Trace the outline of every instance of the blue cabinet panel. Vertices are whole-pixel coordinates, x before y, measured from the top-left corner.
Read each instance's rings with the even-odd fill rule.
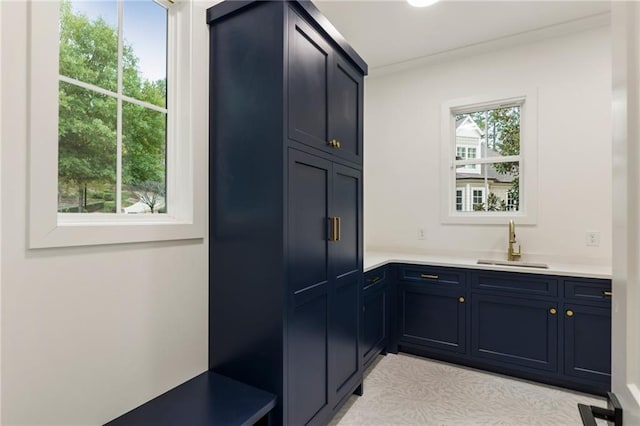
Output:
[[[362,270],[362,229],[361,225],[362,209],[362,192],[361,171],[335,163],[332,163],[332,174],[331,217],[337,217],[337,239],[329,244],[333,285],[331,318],[332,324],[330,346],[332,374],[330,384],[332,392],[331,398],[332,406],[341,401],[362,378],[359,342],[359,321],[360,291],[363,279]]]
[[[557,371],[558,329],[558,305],[545,301],[508,297],[474,294],[472,298],[472,319],[471,323],[472,347],[472,354],[477,357],[496,360],[515,365],[550,371]]]
[[[466,293],[460,289],[440,288],[426,284],[422,285],[401,282],[399,286],[400,296],[400,343],[405,342],[416,344],[452,352],[466,353],[466,322],[467,312]]]
[[[329,114],[329,139],[335,139],[341,143],[336,154],[354,162],[361,158],[362,124],[363,110],[362,106],[363,92],[363,76],[344,59],[340,55],[335,55],[331,70],[332,74],[331,83],[331,94]]]
[[[385,346],[385,341],[387,338],[387,311],[386,307],[387,301],[387,284],[384,282],[379,282],[364,291],[364,298],[363,305],[361,342],[363,361],[364,364],[368,364]]]
[[[289,150],[289,243],[291,259],[290,274],[290,289],[295,292],[328,281],[328,232],[329,201],[331,162],[294,150]]]
[[[289,14],[289,77],[289,137],[300,142],[325,149],[327,144],[328,104],[328,90],[330,65],[333,58],[330,46],[311,26],[296,13],[290,9]]]
[[[611,291],[611,281],[607,280],[593,279],[564,279],[564,295],[566,299],[576,302],[594,302],[599,304],[606,303],[604,304],[610,303],[612,294]]]
[[[490,272],[483,271],[472,273],[472,288],[478,290],[491,291],[501,293],[525,294],[541,296],[558,296],[558,282],[557,277],[542,275],[502,272]]]
[[[607,307],[598,307],[573,304],[565,304],[564,309],[564,374],[575,377],[610,384],[611,376],[611,309]]]
[[[327,297],[324,295],[313,299],[295,308],[290,322],[289,335],[289,395],[290,401],[289,410],[289,418],[290,424],[301,425],[306,424],[323,409],[327,409],[329,404],[327,363],[328,357],[327,347],[328,329],[327,309],[328,305]]]

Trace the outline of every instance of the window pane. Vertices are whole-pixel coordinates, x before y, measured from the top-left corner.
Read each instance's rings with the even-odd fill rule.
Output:
[[[503,163],[481,164],[469,164],[470,170],[465,167],[456,168],[456,211],[519,211],[521,198],[519,178],[520,162],[505,162]],[[464,194],[463,188],[467,188],[468,199],[459,202],[460,193]]]
[[[59,105],[58,178],[59,187],[58,202],[58,212],[115,212],[116,152],[116,99],[63,82],[59,82]]]
[[[122,205],[125,213],[149,213],[166,212],[166,114],[123,101],[123,157],[122,170],[123,176]]]
[[[123,26],[124,45],[123,70],[123,89],[125,95],[166,108],[167,47],[167,10],[152,0],[143,1],[126,1],[124,5]]]
[[[115,0],[105,1],[74,1],[61,1],[60,14],[60,37],[59,70],[60,74],[113,91],[117,91],[117,58],[118,52],[117,19],[117,4]]]
[[[456,115],[456,147],[464,146],[473,151],[473,155],[469,152],[467,158],[475,158],[478,152],[477,158],[498,157],[516,155],[520,155],[520,106],[511,106],[503,108],[491,109]]]

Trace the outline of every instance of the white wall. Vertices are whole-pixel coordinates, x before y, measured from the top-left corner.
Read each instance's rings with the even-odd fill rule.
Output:
[[[621,2],[612,4],[613,70],[613,202],[615,207],[613,215],[613,256],[612,365],[612,388],[622,403],[624,410],[624,424],[640,425],[640,265],[638,261],[640,250],[640,196],[637,189],[640,184],[640,124],[637,119],[640,112],[640,8],[635,2]]]
[[[536,226],[519,226],[517,232],[525,259],[547,258],[556,262],[588,262],[609,265],[611,261],[611,60],[609,27],[603,27],[510,48],[422,65],[388,74],[374,72],[366,79],[365,104],[365,228],[367,249],[393,249],[420,252],[469,254],[475,256],[505,256],[507,248],[507,225],[443,225],[440,221],[439,153],[441,103],[452,99],[480,96],[512,89],[517,91],[538,88],[538,221]],[[600,247],[585,247],[585,231],[600,231],[601,239]],[[416,236],[419,226],[426,229],[426,239],[420,242]]]
[[[207,369],[208,331],[208,240],[36,250],[27,250],[28,148],[27,121],[27,2],[2,2],[2,72],[0,89],[2,93],[2,143],[0,155],[2,205],[0,214],[2,222],[1,265],[2,425],[83,425],[102,424],[202,372]],[[203,5],[197,4],[195,22],[201,22],[199,29],[203,44],[196,47],[206,55],[208,43]],[[207,144],[206,130],[193,135],[203,144]],[[200,200],[199,208],[206,209],[206,200]]]

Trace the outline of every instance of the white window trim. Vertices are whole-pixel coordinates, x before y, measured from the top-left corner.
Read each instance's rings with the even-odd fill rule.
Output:
[[[167,145],[167,189],[170,214],[138,215],[98,214],[69,214],[57,213],[58,123],[58,38],[59,2],[30,1],[31,32],[29,75],[29,220],[29,248],[93,245],[204,238],[206,233],[207,205],[207,189],[208,139],[208,70],[207,55],[201,54],[208,51],[208,32],[206,26],[193,25],[194,19],[199,17],[194,11],[194,3],[190,1],[176,1],[168,11],[175,24],[169,26],[168,43],[173,43],[174,59],[168,66],[168,75],[174,77],[168,91],[168,105],[169,111],[168,140],[176,141]]]
[[[535,225],[537,221],[538,199],[537,194],[538,164],[538,100],[537,89],[531,89],[497,93],[451,100],[443,103],[441,109],[441,134],[440,167],[441,188],[440,203],[441,207],[440,214],[441,224],[492,225],[502,225],[507,221],[513,219],[519,224],[528,225]],[[455,114],[493,108],[515,103],[522,103],[520,114],[520,131],[521,143],[519,156],[498,157],[502,160],[520,161],[520,187],[523,195],[518,212],[460,212],[455,210],[456,171],[454,164],[456,154],[455,135]],[[482,158],[460,161],[456,161],[457,165],[496,163],[494,158]]]

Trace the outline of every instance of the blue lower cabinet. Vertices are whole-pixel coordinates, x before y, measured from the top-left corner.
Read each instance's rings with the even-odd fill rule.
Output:
[[[399,286],[400,344],[407,343],[447,352],[466,353],[466,324],[467,312],[466,293],[462,288],[448,288],[444,286],[432,285],[428,283],[420,284],[401,282]]]
[[[576,378],[599,382],[609,386],[611,379],[611,307],[584,306],[573,304],[565,304],[563,313],[564,331],[564,374]]]
[[[363,292],[363,300],[361,318],[361,350],[363,361],[363,365],[367,365],[379,354],[385,350],[388,339],[388,313],[387,309],[388,303],[387,292],[388,286],[386,280],[382,279],[378,274],[373,277],[378,279],[366,287]],[[364,281],[367,282],[367,276]]]
[[[472,348],[471,353],[473,357],[501,362],[508,366],[519,366],[554,372],[558,370],[558,306],[556,301],[550,301],[520,298],[508,296],[499,296],[480,294],[472,294],[472,319],[471,324]]]

